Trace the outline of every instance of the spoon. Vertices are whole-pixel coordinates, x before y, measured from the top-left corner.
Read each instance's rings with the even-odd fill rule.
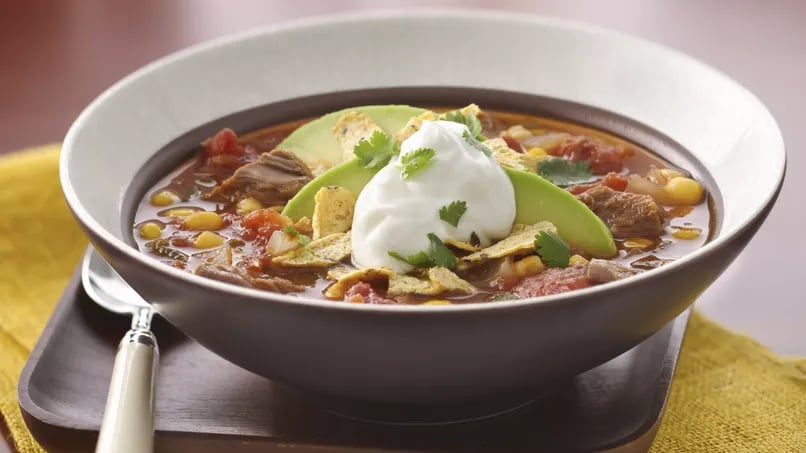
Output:
[[[115,313],[132,315],[131,329],[127,332],[120,343],[115,359],[113,372],[95,453],[153,453],[154,415],[154,387],[158,358],[158,350],[156,340],[150,329],[153,310],[111,267],[90,245],[84,256],[82,264],[82,284],[89,297],[103,308]]]

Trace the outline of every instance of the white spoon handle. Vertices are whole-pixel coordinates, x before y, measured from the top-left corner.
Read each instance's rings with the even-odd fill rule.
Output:
[[[150,331],[141,329],[131,329],[121,342],[115,359],[114,368],[97,445],[95,453],[153,453],[154,415],[154,387],[158,358],[158,351],[155,338]]]

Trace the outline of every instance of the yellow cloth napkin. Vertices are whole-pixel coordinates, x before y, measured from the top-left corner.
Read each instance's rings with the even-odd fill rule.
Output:
[[[664,419],[651,452],[806,452],[806,360],[788,360],[777,357],[752,340],[726,330],[695,312],[690,321]],[[29,434],[22,420],[16,395],[17,380],[26,359],[86,246],[86,240],[69,213],[62,197],[58,181],[58,145],[52,145],[10,155],[0,158],[0,410],[18,450],[23,453],[43,451]]]

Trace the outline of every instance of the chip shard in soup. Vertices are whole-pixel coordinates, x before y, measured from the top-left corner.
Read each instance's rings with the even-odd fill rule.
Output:
[[[470,130],[464,125],[447,121],[423,121],[421,128],[402,143],[400,155],[395,157],[370,180],[358,197],[353,220],[353,262],[360,267],[383,267],[404,274],[414,268],[412,264],[394,256],[408,257],[417,255],[430,247],[429,233],[443,240],[470,242],[475,237],[483,247],[510,234],[515,215],[515,198],[512,183],[494,158],[478,149],[467,139]]]

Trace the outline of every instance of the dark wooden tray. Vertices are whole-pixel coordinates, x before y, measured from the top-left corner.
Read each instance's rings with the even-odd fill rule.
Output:
[[[408,452],[631,451],[646,451],[654,437],[668,392],[688,316],[688,311],[642,344],[615,359],[552,388],[531,405],[508,414],[472,422],[435,426],[389,426],[350,420],[329,413],[317,403],[225,361],[187,338],[165,322],[156,321],[154,330],[160,342],[161,354],[156,407],[156,451],[228,452],[232,453],[289,450],[297,452]],[[91,452],[99,427],[117,344],[130,320],[107,313],[90,301],[81,289],[76,272],[21,374],[18,392],[23,415],[32,434],[50,452]]]

